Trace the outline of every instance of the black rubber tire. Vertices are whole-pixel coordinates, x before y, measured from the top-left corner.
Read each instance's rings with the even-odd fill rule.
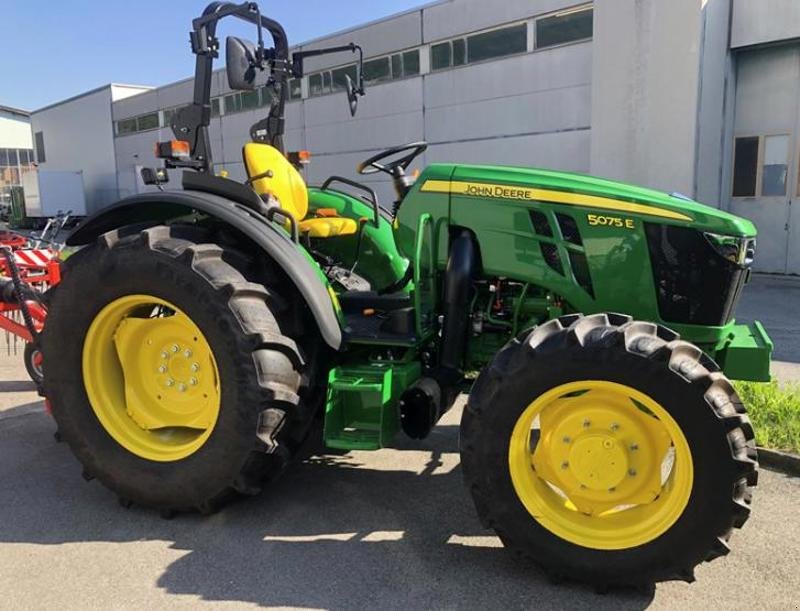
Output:
[[[41,365],[36,366],[35,362],[37,355],[41,354],[40,350],[31,343],[26,343],[23,354],[24,364],[27,372],[32,381],[36,383],[38,387],[44,382],[43,369]]]
[[[728,553],[727,541],[733,529],[742,527],[750,514],[751,488],[757,484],[757,459],[752,428],[739,398],[716,364],[694,345],[681,340],[669,329],[616,314],[598,314],[590,316],[571,315],[550,321],[504,347],[474,385],[461,421],[461,457],[465,480],[483,525],[496,531],[506,547],[519,559],[537,564],[555,579],[581,581],[600,587],[642,585],[670,579],[694,580],[694,566]],[[636,388],[661,404],[681,427],[693,455],[694,481],[688,505],[673,527],[656,539],[634,548],[607,551],[587,548],[566,541],[540,525],[526,510],[514,490],[508,467],[509,438],[520,415],[535,397],[560,384],[587,379],[609,380]]]
[[[249,495],[258,494],[264,481],[280,474],[305,439],[313,422],[315,407],[301,398],[318,394],[301,348],[287,333],[298,334],[300,306],[292,302],[293,295],[279,294],[275,286],[249,281],[263,261],[254,261],[232,249],[207,242],[214,237],[194,226],[158,226],[124,237],[115,231],[102,236],[97,243],[78,252],[64,263],[62,281],[54,295],[41,344],[48,364],[45,391],[63,438],[81,463],[86,477],[94,477],[127,501],[169,512],[191,510],[211,512],[237,493]],[[118,444],[103,428],[90,406],[82,379],[82,346],[88,327],[101,308],[120,296],[139,293],[150,294],[171,302],[184,311],[204,333],[216,358],[223,397],[217,422],[207,442],[192,455],[174,462],[155,462],[138,457]]]

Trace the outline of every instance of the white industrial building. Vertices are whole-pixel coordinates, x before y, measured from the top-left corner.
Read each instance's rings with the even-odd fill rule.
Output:
[[[22,177],[27,173],[33,170],[33,150],[30,123],[30,112],[6,106],[0,106],[0,209],[7,209],[11,201],[11,188],[22,184]]]
[[[345,74],[354,72],[353,58],[345,54],[307,60],[305,78],[292,83],[292,98],[287,107],[287,149],[309,149],[314,156],[306,176],[313,185],[333,173],[353,177],[356,163],[381,149],[423,139],[431,144],[423,163],[447,161],[535,166],[591,173],[685,194],[755,220],[760,230],[758,265],[763,272],[800,273],[800,206],[791,206],[800,196],[800,0],[601,0],[576,4],[576,0],[443,0],[301,45],[303,50],[355,41],[366,49],[368,86],[356,117],[351,119],[341,86]],[[192,79],[156,88],[111,85],[31,113],[41,169],[82,170],[90,212],[143,189],[137,169],[154,165],[153,142],[170,139],[169,114],[191,100]],[[215,169],[243,179],[241,148],[251,125],[266,114],[261,93],[231,93],[222,70],[214,75],[212,138]],[[375,185],[388,206],[393,194],[386,183]]]

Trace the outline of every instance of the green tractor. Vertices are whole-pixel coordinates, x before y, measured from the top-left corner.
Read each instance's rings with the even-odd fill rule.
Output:
[[[194,100],[171,120],[176,140],[157,145],[167,168],[184,168],[181,190],[164,190],[162,169],[145,173],[160,190],[128,198],[84,221],[68,240],[81,249],[66,261],[41,342],[46,365],[45,390],[61,435],[86,470],[124,500],[170,513],[189,510],[212,511],[237,494],[252,495],[320,440],[334,451],[375,450],[389,445],[398,433],[422,440],[463,391],[470,392],[460,425],[463,475],[480,519],[516,556],[536,562],[554,576],[605,586],[692,578],[695,565],[728,554],[728,538],[747,520],[758,467],[752,427],[729,379],[768,380],[772,345],[761,324],[737,325],[732,317],[753,260],[756,230],[750,222],[688,199],[583,175],[527,168],[433,164],[415,178],[408,166],[427,146],[420,142],[392,149],[359,164],[360,174],[388,173],[398,194],[391,211],[383,210],[370,186],[337,176],[308,188],[297,169],[305,155],[285,153],[282,140],[288,79],[302,77],[304,58],[324,53],[362,52],[357,45],[289,54],[285,31],[251,4],[212,3],[194,23],[190,41],[197,57]],[[214,175],[209,140],[211,65],[219,50],[216,23],[230,15],[258,25],[258,43],[227,38],[227,73],[232,89],[251,90],[261,70],[275,96],[267,117],[253,126],[242,153],[249,179],[244,183]],[[352,112],[363,92],[360,72],[346,86]],[[264,47],[262,31],[270,33],[274,46]]]

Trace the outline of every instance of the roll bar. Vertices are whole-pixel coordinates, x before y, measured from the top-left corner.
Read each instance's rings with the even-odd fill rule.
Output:
[[[276,21],[262,15],[256,2],[233,3],[216,1],[209,4],[200,17],[193,20],[190,35],[191,48],[196,57],[193,99],[191,104],[179,110],[172,119],[171,127],[176,138],[190,143],[190,158],[185,160],[173,159],[167,160],[168,167],[186,167],[205,173],[210,172],[212,165],[212,155],[208,129],[211,117],[211,85],[213,73],[213,60],[219,57],[220,42],[216,35],[217,22],[227,17],[234,17],[256,25],[258,29],[258,44],[255,60],[257,68],[270,70],[268,84],[275,86],[278,95],[266,118],[259,121],[250,127],[250,135],[253,141],[268,143],[283,152],[284,112],[287,95],[287,82],[290,77],[303,77],[303,58],[349,50],[360,54],[356,93],[363,96],[363,53],[360,46],[353,44],[330,48],[295,53],[290,62],[288,39],[282,26]],[[273,48],[264,48],[263,29],[268,31],[273,41]]]

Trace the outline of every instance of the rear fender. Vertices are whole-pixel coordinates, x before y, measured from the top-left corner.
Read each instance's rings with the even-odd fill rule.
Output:
[[[136,224],[158,224],[197,212],[213,217],[237,229],[250,239],[278,264],[292,281],[307,303],[318,326],[323,339],[332,348],[339,351],[342,347],[342,333],[336,306],[327,280],[305,251],[291,240],[289,236],[275,225],[245,206],[219,196],[205,192],[188,190],[146,193],[127,198],[89,217],[77,227],[67,240],[67,245],[76,246],[89,244],[106,232]]]

